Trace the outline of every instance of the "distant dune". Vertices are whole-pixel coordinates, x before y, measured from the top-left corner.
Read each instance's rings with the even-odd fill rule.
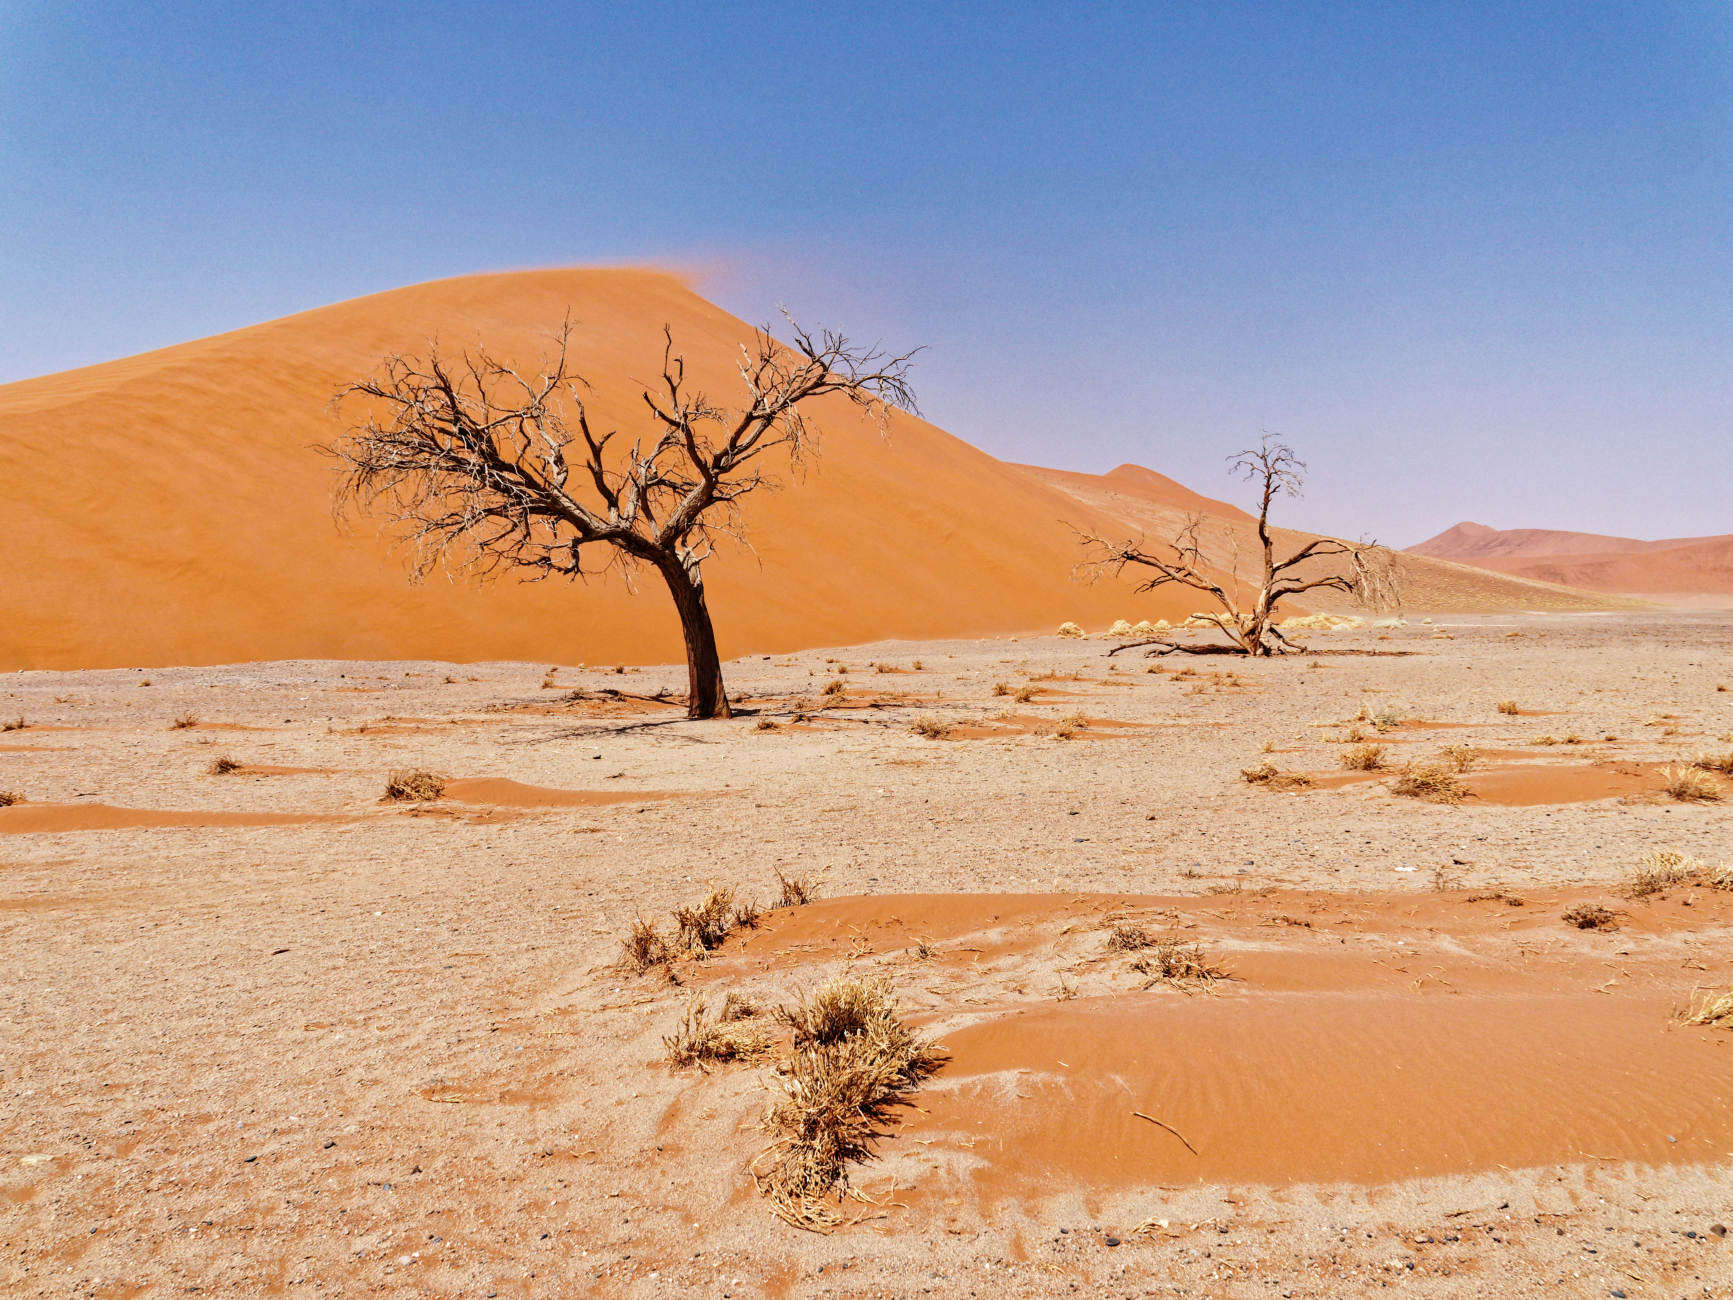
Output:
[[[450,349],[483,340],[496,355],[531,364],[568,308],[576,319],[578,366],[594,386],[592,417],[629,431],[640,424],[637,380],[655,375],[666,322],[700,384],[723,401],[734,397],[736,348],[751,330],[667,273],[587,268],[463,277],[382,293],[115,362],[0,387],[0,667],[91,667],[341,657],[547,660],[551,662],[664,661],[679,656],[678,628],[666,594],[651,580],[635,595],[615,576],[588,586],[435,580],[413,588],[371,520],[340,532],[329,513],[333,468],[311,449],[338,432],[328,404],[337,385],[369,373],[389,350],[418,350],[436,333]],[[1130,597],[1128,585],[1079,586],[1070,575],[1078,553],[1069,524],[1122,532],[1148,522],[1149,512],[1201,510],[1244,525],[1244,514],[1134,465],[1098,478],[1010,466],[916,418],[894,418],[888,439],[847,407],[821,409],[822,453],[800,481],[746,503],[750,551],[722,551],[706,567],[724,655],[904,637],[962,636],[1049,629],[1066,618],[1099,627],[1118,617],[1182,617],[1199,603],[1187,592]],[[1412,596],[1437,608],[1581,608],[1590,598],[1464,570],[1462,576],[1416,584]]]
[[[1594,591],[1664,597],[1704,597],[1733,596],[1733,535],[1667,539],[1650,541],[1588,533],[1533,529],[1499,530],[1466,521],[1407,550],[1409,554],[1448,559],[1530,579],[1561,584]]]

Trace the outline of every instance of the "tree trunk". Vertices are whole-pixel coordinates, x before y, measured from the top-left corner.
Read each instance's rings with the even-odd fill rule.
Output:
[[[722,676],[721,665],[712,622],[706,603],[702,581],[677,562],[659,566],[670,590],[680,618],[689,674],[688,717],[692,719],[728,718],[732,716]]]

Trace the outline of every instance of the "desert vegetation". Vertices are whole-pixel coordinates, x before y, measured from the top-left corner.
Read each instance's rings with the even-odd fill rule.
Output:
[[[214,759],[207,770],[210,775],[228,775],[241,770],[242,764],[231,756],[223,755]]]
[[[805,414],[815,400],[838,397],[884,421],[890,408],[915,409],[908,374],[912,354],[890,356],[827,331],[815,336],[792,324],[791,346],[760,329],[738,368],[745,392],[728,404],[693,387],[667,327],[660,381],[641,390],[646,428],[629,446],[614,450],[618,431],[593,429],[582,395],[588,386],[570,358],[572,327],[569,317],[556,334],[557,350],[533,373],[521,372],[480,349],[451,358],[433,344],[424,359],[392,354],[375,375],[340,389],[337,403],[362,407],[364,417],[324,450],[339,463],[338,510],[381,512],[410,551],[411,575],[419,580],[439,566],[485,578],[517,570],[523,578],[585,578],[612,568],[653,570],[667,586],[679,616],[688,666],[688,715],[696,720],[731,715],[701,566],[719,540],[741,535],[740,501],[769,483],[763,461],[774,453],[795,464],[817,448]]]
[[[0,790],[0,808],[9,807],[25,802],[24,796],[13,790]]]
[[[1723,797],[1722,789],[1716,778],[1704,770],[1696,767],[1680,765],[1666,767],[1661,770],[1662,789],[1673,800],[1679,802],[1719,802]]]
[[[1616,914],[1605,906],[1597,904],[1584,903],[1567,910],[1562,915],[1562,919],[1569,925],[1580,930],[1608,930],[1618,928]]]
[[[759,1009],[749,1000],[730,991],[718,1009],[713,1012],[703,997],[689,999],[682,1020],[673,1033],[664,1037],[669,1064],[675,1068],[698,1067],[755,1060],[767,1054],[771,1047],[771,1037],[761,1024]]]
[[[1373,771],[1381,769],[1384,765],[1386,746],[1368,743],[1355,745],[1340,751],[1339,762],[1344,769],[1352,771]]]
[[[1250,768],[1242,769],[1240,773],[1242,779],[1247,783],[1271,790],[1286,791],[1310,788],[1314,783],[1313,777],[1305,773],[1284,771],[1268,760]]]
[[[444,794],[449,778],[424,769],[407,769],[391,773],[385,786],[385,799],[396,802],[425,802],[440,799]]]
[[[1442,764],[1407,764],[1400,772],[1391,787],[1392,792],[1398,795],[1443,804],[1457,804],[1464,798],[1467,792],[1453,767]]]

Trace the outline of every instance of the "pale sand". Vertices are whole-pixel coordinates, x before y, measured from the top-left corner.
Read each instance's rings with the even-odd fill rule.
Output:
[[[1733,737],[1725,616],[1480,619],[1316,638],[1316,647],[1418,651],[1413,657],[1166,661],[1161,676],[1091,640],[890,643],[729,664],[733,694],[783,720],[694,724],[645,697],[681,686],[683,669],[558,671],[542,691],[547,664],[283,663],[204,669],[14,674],[0,681],[0,714],[40,724],[8,735],[0,783],[32,804],[337,821],[19,831],[0,839],[0,1292],[9,1295],[760,1295],[1346,1295],[1400,1284],[1413,1295],[1717,1295],[1733,1284],[1733,1244],[1708,1232],[1728,1218],[1730,1033],[1674,1023],[1693,985],[1733,985],[1733,896],[1697,888],[1629,901],[1617,885],[1651,847],[1733,858],[1733,804],[1679,805],[1642,791],[1572,803],[1443,807],[1393,797],[1383,777],[1295,795],[1252,788],[1237,773],[1267,758],[1289,771],[1333,772],[1345,721],[1365,707],[1431,723],[1378,735],[1398,761],[1462,742],[1492,751],[1488,769],[1672,762]],[[673,1074],[658,1059],[691,990],[740,988],[775,1003],[846,967],[893,977],[910,1012],[954,1053],[859,1186],[888,1200],[880,1217],[825,1238],[779,1224],[750,1185],[766,1076],[752,1066]],[[726,881],[765,898],[777,869],[820,872],[826,902],[767,920],[676,987],[613,970],[619,932]],[[1116,916],[1200,940],[1234,977],[1207,991],[1146,990],[1102,938]],[[382,805],[386,774],[412,765],[500,786],[505,804]],[[1557,918],[1578,900],[1621,910],[1617,932],[1577,932]],[[908,726],[930,715],[981,739],[922,740]],[[822,709],[830,659],[850,667],[841,707]],[[1040,732],[1076,712],[1098,721],[1070,742]],[[259,730],[171,729],[179,712]],[[1054,673],[1026,704],[990,692]],[[206,774],[218,753],[248,765],[227,777]],[[624,695],[562,705],[575,687]],[[1169,1122],[1195,1156],[1131,1110]],[[1525,901],[1468,901],[1499,886]]]

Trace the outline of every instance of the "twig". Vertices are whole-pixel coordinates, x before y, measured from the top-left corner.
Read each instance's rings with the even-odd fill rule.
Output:
[[[1131,1114],[1152,1123],[1173,1135],[1195,1156],[1200,1155],[1189,1141],[1179,1131],[1163,1121],[1135,1109]]]

